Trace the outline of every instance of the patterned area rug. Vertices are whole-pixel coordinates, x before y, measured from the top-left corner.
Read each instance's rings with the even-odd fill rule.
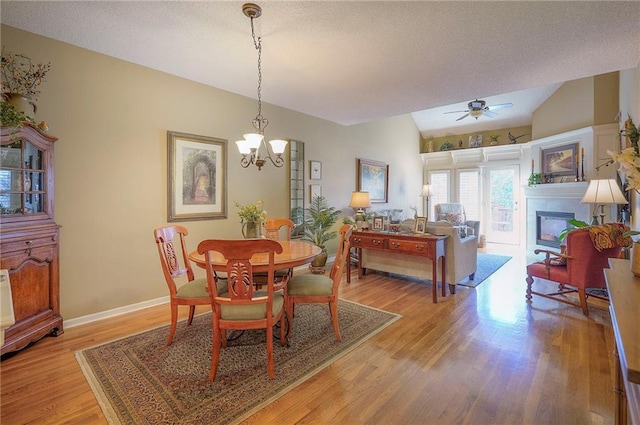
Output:
[[[469,280],[467,277],[457,284],[470,287],[475,287],[509,261],[513,257],[493,254],[482,253],[478,253],[477,262],[477,270],[474,277],[474,280]]]
[[[248,331],[222,349],[216,380],[209,383],[208,378],[211,359],[211,314],[197,315],[191,327],[180,321],[172,345],[167,348],[168,325],[77,352],[76,357],[109,423],[114,424],[232,424],[245,419],[333,362],[402,316],[343,300],[339,304],[339,314],[342,342],[336,341],[326,304],[303,304],[296,306],[296,314],[289,347],[281,347],[279,342],[274,342],[275,380],[268,380],[264,331]]]

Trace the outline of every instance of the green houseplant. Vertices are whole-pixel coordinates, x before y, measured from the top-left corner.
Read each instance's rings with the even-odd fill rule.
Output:
[[[303,240],[311,242],[318,246],[323,251],[314,260],[311,264],[311,268],[312,272],[324,273],[324,269],[327,259],[326,243],[338,237],[338,232],[331,229],[338,219],[342,211],[330,206],[324,196],[319,195],[313,198],[309,207],[305,209],[304,230]]]

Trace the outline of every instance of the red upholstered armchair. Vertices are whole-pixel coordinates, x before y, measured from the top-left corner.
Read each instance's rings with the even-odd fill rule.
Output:
[[[581,307],[584,315],[588,317],[587,297],[593,297],[608,301],[606,297],[586,292],[586,288],[593,288],[602,289],[606,287],[603,270],[609,267],[607,259],[622,257],[622,248],[631,245],[632,240],[622,234],[630,229],[622,223],[608,223],[608,224],[585,227],[572,230],[567,235],[565,252],[561,253],[545,250],[535,250],[535,254],[546,253],[545,260],[527,265],[527,289],[526,294],[527,302],[531,303],[532,295],[536,295]],[[535,278],[555,282],[559,285],[556,292],[550,293],[538,292],[533,289]],[[579,304],[573,299],[565,295],[578,292]]]

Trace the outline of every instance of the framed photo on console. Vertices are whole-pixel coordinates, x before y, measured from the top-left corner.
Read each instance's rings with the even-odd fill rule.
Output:
[[[380,216],[375,216],[377,217],[373,217],[373,230],[378,231],[382,231],[384,226],[384,217]]]
[[[415,221],[415,224],[414,233],[424,234],[426,231],[426,226],[427,218],[425,217],[417,217]]]

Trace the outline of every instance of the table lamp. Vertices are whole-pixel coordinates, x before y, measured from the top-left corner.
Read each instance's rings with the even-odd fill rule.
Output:
[[[603,224],[605,215],[604,210],[604,205],[619,204],[627,204],[628,202],[617,183],[614,179],[598,179],[590,181],[586,193],[580,203],[589,203],[594,205],[593,215],[591,225]],[[598,216],[595,212],[598,205],[600,206],[600,223],[598,223]]]
[[[356,210],[356,215],[364,215],[365,211],[365,208],[370,208],[371,206],[370,197],[369,192],[363,191],[353,191],[351,199],[349,206],[355,210]]]
[[[426,203],[425,211],[425,215],[427,218],[427,221],[429,217],[428,200],[429,197],[432,196],[432,187],[430,184],[426,184],[422,186],[422,191],[421,195],[424,199]]]

